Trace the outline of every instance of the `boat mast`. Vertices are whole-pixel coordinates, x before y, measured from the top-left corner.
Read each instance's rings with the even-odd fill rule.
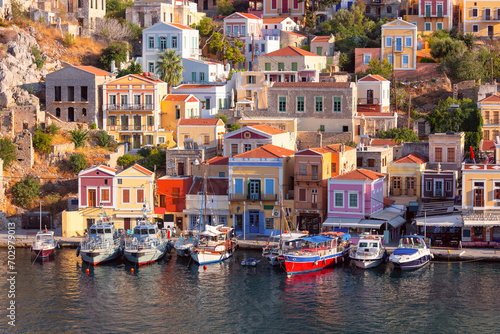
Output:
[[[282,221],[283,223],[283,212],[282,189],[280,192],[280,241],[282,237],[282,232],[283,226]]]
[[[40,228],[40,233],[42,230],[42,214],[41,205],[42,201],[39,201],[39,209],[40,207],[39,212]]]

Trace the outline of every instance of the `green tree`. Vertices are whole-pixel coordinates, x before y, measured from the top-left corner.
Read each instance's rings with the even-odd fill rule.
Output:
[[[216,9],[218,14],[223,16],[227,16],[230,15],[235,12],[235,9],[232,2],[229,0],[220,0],[216,5]]]
[[[23,180],[16,183],[13,188],[12,191],[15,201],[18,205],[24,208],[28,209],[32,206],[33,200],[38,199],[40,194],[40,185],[36,179],[32,176],[29,176]]]
[[[17,160],[17,147],[12,142],[9,138],[0,138],[0,158],[3,160],[4,168],[7,167],[7,168],[11,166],[13,162]]]
[[[360,77],[363,77],[369,74],[378,75],[383,77],[384,78],[389,80],[391,75],[393,71],[391,62],[390,64],[387,59],[382,59],[384,60],[380,61],[376,59],[372,59],[369,63],[369,66],[365,72],[360,73]]]
[[[228,122],[227,116],[226,116],[223,114],[218,113],[218,114],[215,115],[215,118],[218,118],[220,119],[224,122],[225,126]]]
[[[123,168],[127,168],[131,166],[135,163],[135,159],[132,155],[128,154],[125,154],[117,159],[117,164],[123,167]]]
[[[76,173],[78,173],[86,168],[87,164],[87,160],[84,154],[72,154],[70,158],[70,166],[72,170]]]
[[[111,63],[114,59],[117,69],[123,63],[127,60],[127,56],[129,51],[129,44],[126,42],[121,42],[119,43],[110,43],[108,47],[102,51],[104,52],[99,59],[101,64],[106,70],[111,71]]]
[[[449,55],[454,56],[462,55],[467,49],[466,44],[462,41],[453,39],[449,37],[444,38],[440,38],[436,37],[431,38],[429,45],[431,50],[430,54],[433,58],[438,59],[442,59]]]
[[[392,139],[398,142],[419,142],[419,138],[418,137],[411,129],[407,128],[393,128],[386,131],[380,131],[376,134],[379,138],[388,139]]]
[[[53,135],[57,135],[59,131],[59,127],[54,123],[51,123],[45,130],[46,133]]]
[[[131,61],[131,63],[127,68],[122,70],[120,68],[118,71],[117,78],[131,74],[141,74],[143,73],[141,63],[136,63],[135,61]]]
[[[476,35],[472,33],[466,33],[462,38],[462,39],[469,50],[473,50],[472,49],[474,46],[476,38]]]
[[[245,44],[237,39],[234,40],[232,45],[230,42],[224,35],[218,32],[215,32],[209,44],[210,50],[215,51],[219,54],[219,58],[229,60],[232,64],[234,68],[237,63],[242,63],[245,59],[243,55],[240,50],[244,48]]]
[[[39,130],[37,130],[34,135],[32,139],[34,149],[40,153],[44,153],[47,154],[51,152],[51,148],[53,137],[50,135],[43,132]]]
[[[156,166],[156,170],[160,169],[164,169],[166,166],[166,153],[165,151],[155,148],[153,149],[152,149],[149,155],[146,159],[145,167],[149,169],[149,170],[154,171]]]
[[[71,139],[75,146],[75,148],[83,147],[85,144],[88,138],[89,134],[89,132],[78,128],[78,129],[68,131],[71,137]]]
[[[157,72],[161,79],[168,84],[168,94],[172,94],[172,87],[178,85],[183,79],[182,72],[184,71],[184,67],[182,65],[182,57],[178,55],[174,49],[167,49],[164,53],[160,55],[157,64]]]
[[[490,76],[490,63],[493,53],[489,51],[484,47],[470,51],[469,52],[464,46],[462,51],[451,53],[441,59],[439,68],[451,78],[457,81],[471,80],[488,79]]]
[[[203,17],[205,18],[201,19],[198,25],[194,25],[194,28],[198,30],[200,34],[200,36],[205,37],[210,36],[213,34],[215,27],[216,29],[216,25],[212,20],[212,19],[208,17]]]
[[[95,137],[96,140],[98,145],[102,147],[107,148],[113,141],[112,137],[105,131],[103,130],[97,133]]]
[[[107,0],[106,3],[106,17],[111,18],[121,19],[125,19],[125,12],[127,7],[132,7],[134,1],[132,0]]]

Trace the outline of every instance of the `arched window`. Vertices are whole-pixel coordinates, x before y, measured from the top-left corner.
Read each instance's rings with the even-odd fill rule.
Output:
[[[392,13],[392,7],[391,6],[387,6],[387,10],[386,8],[387,13]]]
[[[83,108],[82,110],[82,114],[85,118],[87,116],[87,112],[86,108]]]
[[[56,108],[56,117],[59,118],[61,117],[61,109],[60,108]]]
[[[365,12],[367,13],[365,14],[370,14],[371,10],[370,6],[366,6]]]

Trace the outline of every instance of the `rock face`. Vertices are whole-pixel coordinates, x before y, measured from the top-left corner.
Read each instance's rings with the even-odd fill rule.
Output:
[[[40,48],[34,37],[27,31],[23,30],[14,25],[7,28],[0,28],[0,34],[4,39],[6,50],[6,54],[4,58],[0,60],[0,107],[8,107],[14,105],[39,104],[38,98],[32,95],[42,88],[42,82],[48,72],[46,68],[39,69],[34,62],[35,58],[32,52],[32,48],[35,47],[40,50]],[[56,67],[60,67],[60,63],[56,60]],[[45,63],[53,61],[47,58]],[[41,57],[45,56],[42,52]]]

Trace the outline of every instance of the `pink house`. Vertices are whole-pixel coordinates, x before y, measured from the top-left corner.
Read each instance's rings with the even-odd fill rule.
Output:
[[[105,207],[114,207],[115,203],[115,197],[114,190],[116,187],[113,182],[115,176],[118,170],[102,165],[82,170],[78,175],[79,207],[79,209],[84,208],[92,208],[99,207],[101,203]]]

